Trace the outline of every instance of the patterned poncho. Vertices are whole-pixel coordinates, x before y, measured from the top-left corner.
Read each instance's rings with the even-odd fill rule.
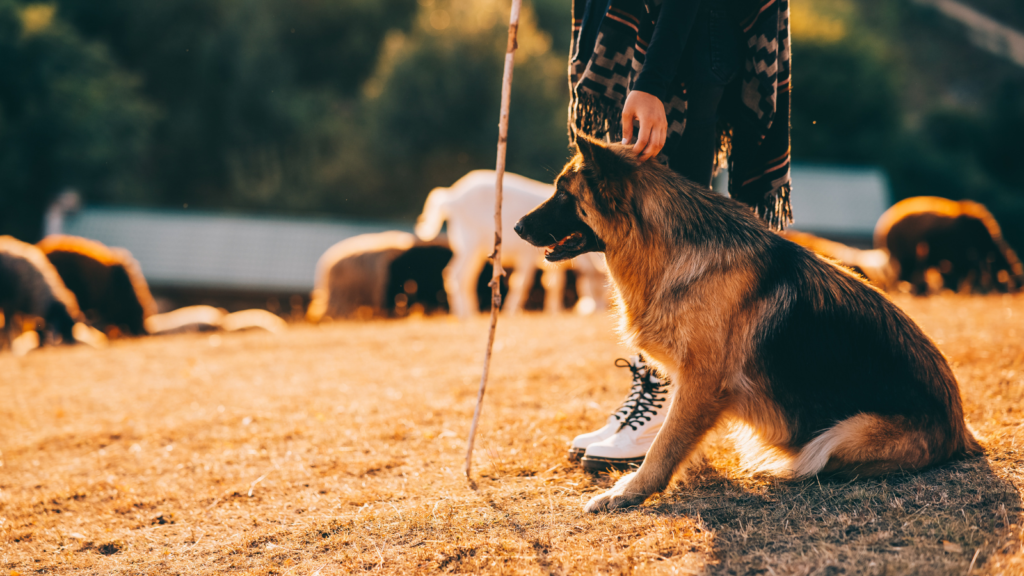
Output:
[[[743,70],[727,89],[719,108],[721,149],[729,154],[729,195],[747,204],[772,228],[781,229],[792,221],[790,202],[790,48],[788,0],[732,0],[733,12],[739,16],[745,46]],[[621,112],[627,94],[642,69],[662,0],[573,0],[573,41],[570,53],[569,75],[571,92],[569,119],[571,136],[580,131],[595,137],[616,141],[622,139]],[[686,126],[687,106],[686,78],[678,73],[665,104],[668,123],[668,134],[664,150],[672,150]],[[608,7],[604,19],[585,14],[589,11],[603,10],[605,3]],[[581,46],[580,39],[596,38],[595,46]],[[664,153],[658,159],[668,161]]]

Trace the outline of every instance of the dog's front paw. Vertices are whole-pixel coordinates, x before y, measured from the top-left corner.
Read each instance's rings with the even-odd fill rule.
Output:
[[[584,507],[584,511],[594,513],[617,510],[640,505],[649,495],[633,489],[631,491],[632,480],[636,473],[621,478],[612,489],[591,499]]]

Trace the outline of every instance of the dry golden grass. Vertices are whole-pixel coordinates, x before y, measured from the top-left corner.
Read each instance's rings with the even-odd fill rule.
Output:
[[[614,358],[628,354],[617,345],[610,319],[532,316],[501,320],[491,383],[476,452],[477,490],[469,488],[460,468],[483,354],[485,320],[462,325],[446,318],[296,327],[281,337],[266,334],[190,335],[116,342],[106,350],[70,348],[40,350],[24,358],[0,355],[0,574],[203,574],[495,573],[510,574],[906,574],[1023,573],[1020,439],[1024,385],[1024,297],[944,297],[898,301],[941,343],[962,383],[969,423],[983,436],[989,458],[955,463],[917,474],[848,483],[817,481],[788,484],[739,474],[730,450],[714,445],[701,468],[640,508],[614,515],[583,515],[581,505],[613,479],[589,476],[566,462],[564,449],[571,436],[597,426],[625,392],[629,374],[612,366]]]

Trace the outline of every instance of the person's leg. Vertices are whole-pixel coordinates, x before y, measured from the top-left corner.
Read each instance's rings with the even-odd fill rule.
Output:
[[[688,91],[688,108],[686,129],[669,156],[671,168],[689,180],[704,186],[711,186],[713,171],[718,142],[716,111],[724,89],[713,85],[693,83]]]
[[[687,83],[687,119],[685,129],[673,149],[667,153],[670,168],[688,179],[701,185],[710,186],[719,142],[718,133],[718,108],[727,85],[735,78],[742,64],[741,34],[735,21],[723,10],[702,9],[694,26],[688,45],[684,73]]]
[[[667,152],[670,167],[688,179],[706,186],[710,185],[718,146],[717,111],[726,86],[735,78],[741,64],[741,34],[733,19],[726,12],[704,8],[694,23],[684,57],[684,74],[687,79],[687,121],[685,129],[673,150]],[[592,471],[635,466],[641,463],[662,426],[669,407],[668,381],[660,379],[647,368],[639,355],[629,364],[634,376],[630,393],[618,411],[614,413],[600,430],[578,436],[571,443],[570,456],[574,458],[581,456],[584,467]]]

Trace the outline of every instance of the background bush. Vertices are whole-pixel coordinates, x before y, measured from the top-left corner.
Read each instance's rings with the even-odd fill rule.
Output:
[[[88,202],[260,212],[411,219],[432,187],[449,184],[471,168],[493,168],[508,0],[58,0],[52,3],[0,0],[0,232],[34,240],[45,204],[66,186],[78,187]],[[1019,247],[1024,241],[1024,169],[1016,145],[1024,125],[1024,70],[972,46],[962,27],[907,0],[808,0],[793,3],[794,65],[793,144],[796,161],[838,164],[878,164],[889,170],[897,198],[923,194],[976,199],[990,206]],[[527,0],[515,75],[508,168],[538,179],[550,179],[566,158],[567,53],[570,37],[569,0]],[[1015,0],[965,0],[1010,25],[1024,26],[1024,5]]]

